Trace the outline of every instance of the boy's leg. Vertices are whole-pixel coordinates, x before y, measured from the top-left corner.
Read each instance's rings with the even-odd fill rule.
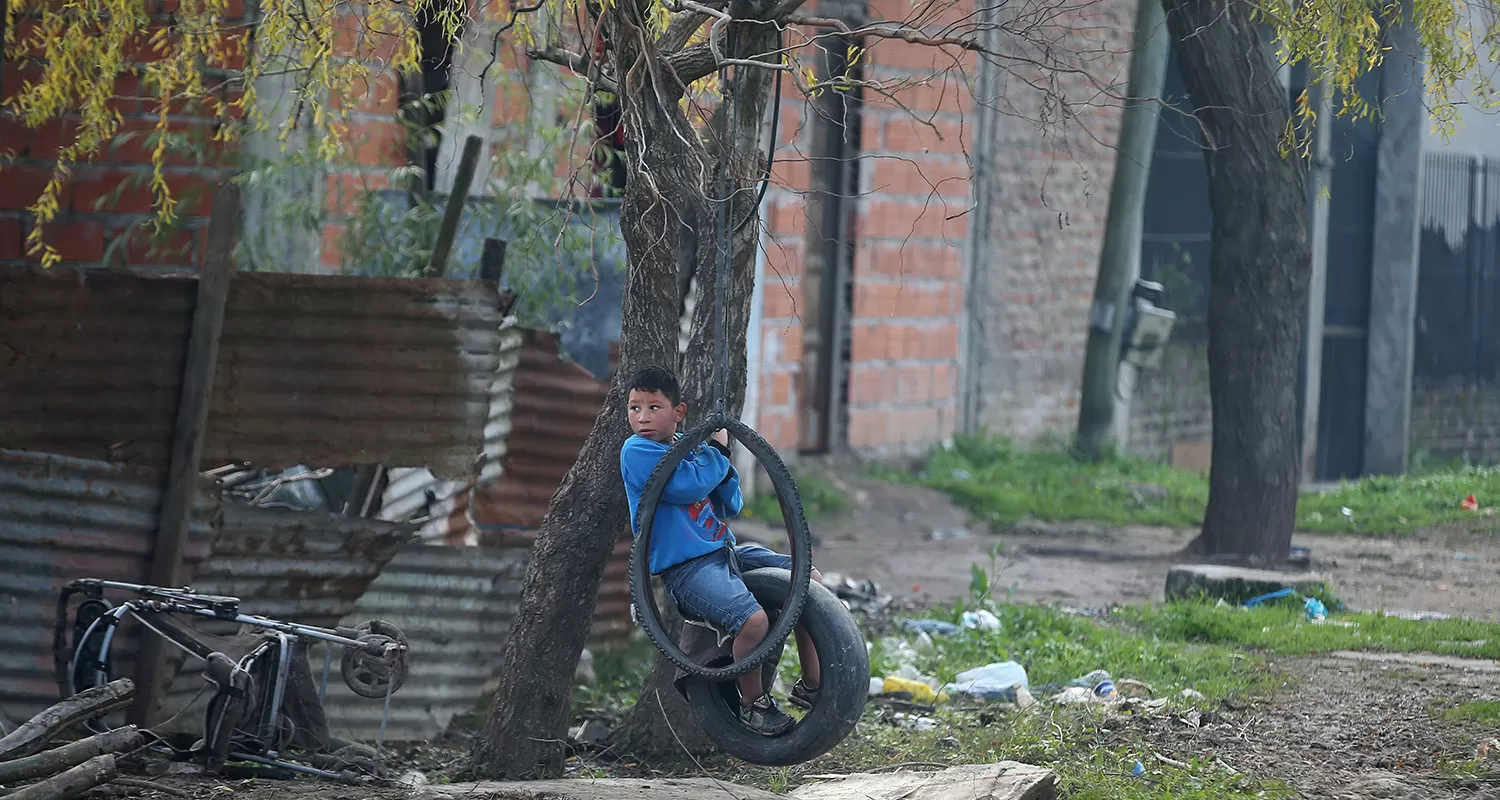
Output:
[[[794,630],[802,676],[797,685],[793,687],[793,699],[800,705],[810,706],[821,684],[821,669],[815,646],[804,627],[800,625]],[[777,568],[790,570],[792,566],[792,556],[777,553],[758,544],[737,545],[735,549],[741,564],[741,569],[745,571],[762,568]],[[821,582],[822,576],[817,567],[811,569],[811,581]]]
[[[669,591],[681,611],[710,623],[733,637],[732,651],[736,661],[745,657],[763,641],[769,629],[768,617],[740,578],[730,570],[728,552],[720,551],[671,568],[663,577]],[[762,669],[755,669],[738,679],[741,696],[741,718],[765,735],[777,735],[796,722],[775,706],[761,680]]]

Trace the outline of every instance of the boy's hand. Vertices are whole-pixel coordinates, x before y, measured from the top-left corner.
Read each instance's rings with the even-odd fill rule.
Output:
[[[733,457],[729,445],[729,436],[726,429],[717,429],[710,437],[707,443],[708,444],[718,450],[727,458]]]

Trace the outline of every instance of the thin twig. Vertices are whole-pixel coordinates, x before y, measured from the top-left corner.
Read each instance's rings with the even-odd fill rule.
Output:
[[[125,777],[118,777],[109,781],[110,784],[143,790],[154,791],[181,798],[192,798],[191,794],[182,790],[155,782],[141,779]]]
[[[912,762],[904,762],[876,767],[869,770],[870,773],[878,773],[893,770],[912,767],[928,767],[940,769],[948,769],[951,765],[945,763],[932,761],[914,761]]]

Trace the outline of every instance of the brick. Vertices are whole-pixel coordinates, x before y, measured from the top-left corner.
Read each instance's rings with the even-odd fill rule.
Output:
[[[0,210],[24,210],[34,204],[48,183],[51,177],[51,169],[47,167],[24,165],[0,166],[0,196]],[[66,193],[62,200],[66,204]],[[65,184],[63,191],[68,191]]]
[[[369,192],[385,188],[389,182],[387,173],[380,173],[368,175],[359,174],[340,173],[325,176],[325,206],[328,211],[336,215],[352,215],[357,213],[360,201]]]
[[[805,237],[787,233],[779,233],[771,229],[771,235],[764,246],[766,261],[766,271],[765,278],[767,290],[800,292],[796,287],[802,274],[805,250]],[[769,216],[765,224],[770,228]]]
[[[342,138],[353,151],[355,161],[361,165],[378,166],[394,166],[405,164],[407,159],[405,129],[398,121],[384,122],[357,122],[349,125]]]
[[[77,123],[75,119],[65,118],[44,123],[31,130],[31,144],[29,150],[30,157],[39,160],[55,159],[57,153],[62,147],[74,144],[77,136]]]
[[[856,363],[851,366],[848,402],[851,408],[884,404],[890,401],[890,371],[882,365],[874,366]]]
[[[763,317],[768,320],[800,319],[802,301],[800,283],[794,282],[790,285],[772,279],[767,282],[763,289]]]
[[[861,205],[860,229],[876,231],[888,236],[940,239],[956,244],[962,243],[967,233],[968,222],[965,202],[945,202],[940,198],[934,198],[929,201],[907,201],[883,199],[877,196],[864,199]]]
[[[181,265],[196,268],[198,247],[201,232],[194,230],[176,230],[159,237],[152,237],[145,229],[133,228],[123,235],[129,236],[125,248],[126,262],[133,265]]]
[[[92,170],[75,176],[72,187],[72,210],[82,213],[114,212],[136,214],[151,213],[153,204],[150,173],[143,171],[105,170]]]
[[[973,96],[962,81],[945,73],[937,75],[904,75],[900,77],[881,75],[877,78],[902,81],[890,94],[894,101],[881,97],[867,98],[870,107],[883,107],[895,110],[903,110],[902,106],[913,112],[942,112],[969,114],[973,109]]]
[[[962,199],[969,196],[971,171],[967,162],[956,159],[925,156],[917,158],[894,156],[877,156],[866,159],[873,164],[870,191],[883,195],[908,195],[923,198],[938,195]]]
[[[20,259],[24,252],[24,235],[21,218],[9,217],[11,218],[0,218],[0,260]]]
[[[765,387],[762,402],[770,406],[791,406],[793,399],[793,387],[792,374],[788,372],[773,372],[766,376]]]
[[[887,413],[884,409],[850,408],[848,415],[848,445],[856,449],[873,447],[886,443],[889,434]]]
[[[854,290],[854,316],[860,319],[887,317],[916,318],[929,317],[948,317],[961,312],[954,300],[959,290],[953,285],[937,283],[917,283],[913,281],[857,281]]]
[[[808,220],[805,204],[799,200],[784,200],[776,201],[766,217],[767,228],[774,234],[794,234],[801,235],[806,234]]]
[[[3,66],[4,72],[4,80],[0,82],[0,102],[9,102],[20,94],[24,87],[31,85],[42,76],[43,72],[40,66],[30,62],[18,64],[12,61],[6,61]]]
[[[79,222],[46,226],[43,231],[44,243],[55,249],[64,262],[98,262],[102,259],[106,243],[106,233],[103,224],[93,221]],[[40,260],[40,253],[30,257],[35,260]]]
[[[957,68],[962,62],[963,49],[956,46],[939,47],[896,40],[884,40],[871,44],[868,57],[870,62],[879,66],[930,74]]]
[[[25,155],[29,148],[31,141],[31,132],[22,121],[8,116],[0,116],[0,159],[6,159]],[[0,162],[0,170],[4,169],[4,164]]]
[[[811,187],[811,173],[810,162],[804,158],[778,159],[773,165],[772,174],[772,182],[774,186],[794,191],[808,191]]]
[[[802,355],[802,329],[799,323],[772,323],[765,325],[763,343],[766,362],[778,362],[793,363],[800,360]]]
[[[324,273],[337,272],[342,263],[343,254],[341,238],[345,231],[344,225],[328,224],[323,227],[321,236],[322,240],[320,264]]]
[[[960,156],[964,154],[967,128],[964,118],[956,116],[941,116],[931,119],[930,123],[913,119],[909,115],[892,116],[882,127],[882,148],[889,153],[943,153]]]

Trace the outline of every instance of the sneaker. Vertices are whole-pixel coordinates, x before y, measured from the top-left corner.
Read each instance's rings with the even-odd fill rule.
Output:
[[[795,720],[777,707],[776,702],[766,693],[749,706],[740,706],[740,717],[743,722],[764,736],[778,736],[796,724]]]
[[[811,709],[817,698],[819,690],[810,688],[806,686],[802,679],[798,679],[791,689],[790,700],[793,704],[805,709]]]

